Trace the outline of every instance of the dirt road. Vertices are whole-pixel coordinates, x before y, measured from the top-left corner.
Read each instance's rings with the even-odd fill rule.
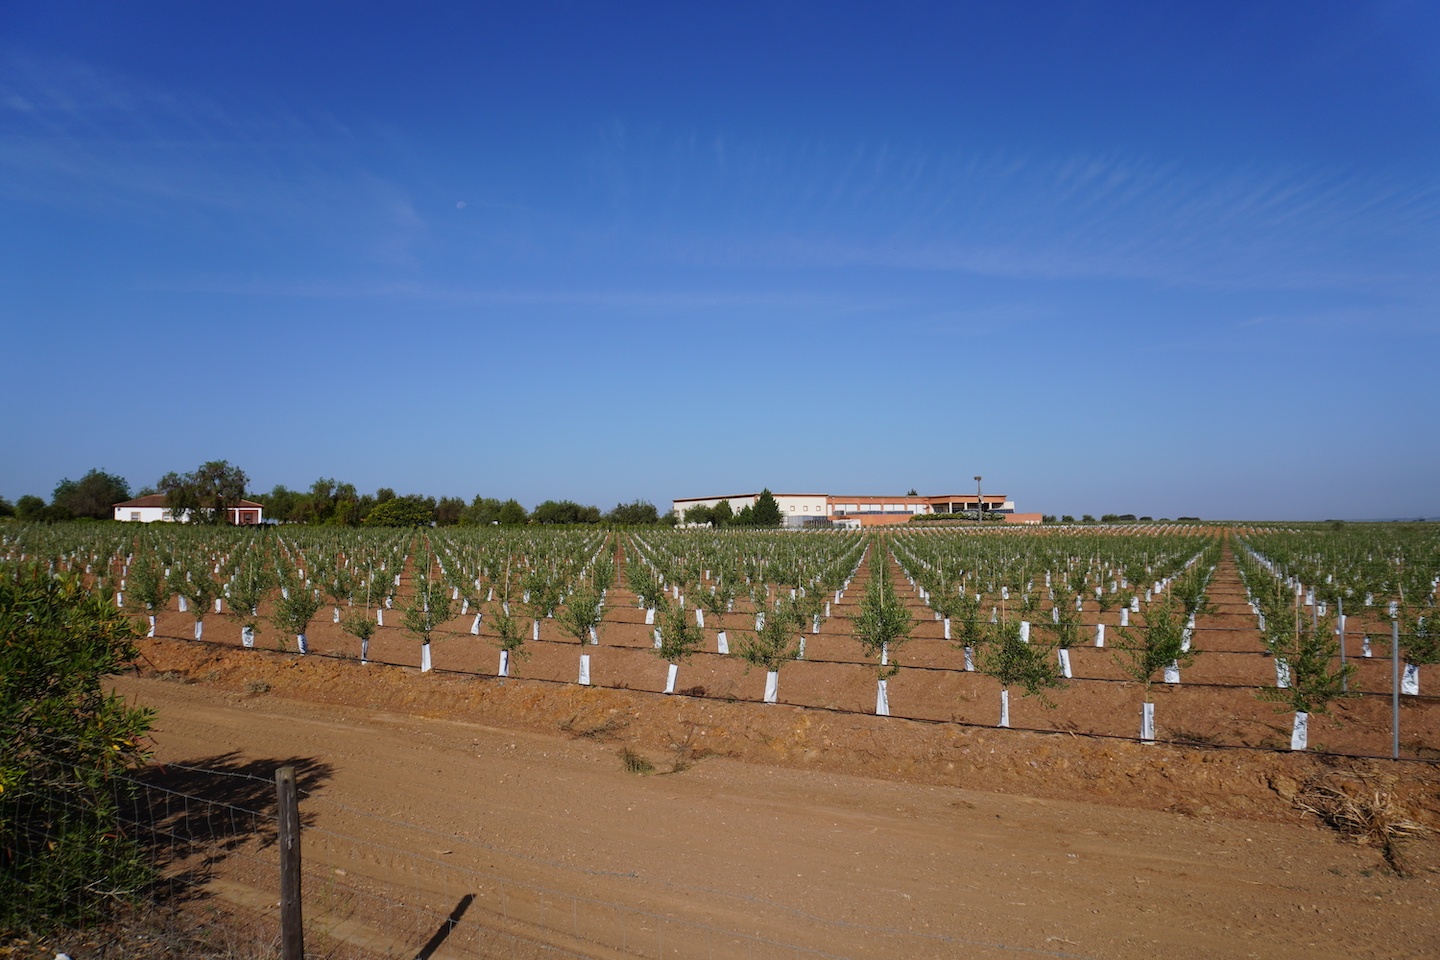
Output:
[[[146,655],[171,678],[129,677],[116,682],[123,695],[158,709],[157,758],[178,778],[181,766],[267,775],[279,761],[301,765],[308,877],[330,878],[334,889],[307,888],[310,920],[343,939],[392,956],[451,956],[540,953],[547,944],[561,956],[835,957],[1423,957],[1440,955],[1440,879],[1433,841],[1412,848],[1410,876],[1396,877],[1376,850],[1347,843],[1291,815],[1238,820],[1198,803],[1179,812],[1065,799],[1045,771],[1016,759],[1056,739],[1005,732],[994,783],[1007,792],[987,792],[984,753],[1000,741],[965,731],[965,785],[950,776],[858,776],[843,769],[853,734],[832,730],[835,762],[802,762],[776,747],[773,763],[711,755],[631,733],[609,718],[634,716],[632,693],[507,685],[514,722],[502,725],[433,678],[390,669],[385,683],[357,684],[358,665],[272,657],[264,683],[253,651],[243,671],[199,662],[201,647],[154,641]],[[253,839],[218,858],[210,888],[226,900],[264,911],[273,908],[272,880]],[[809,723],[804,711],[742,704],[761,743],[777,743],[787,728]],[[646,777],[627,770],[620,753],[630,746],[658,768]],[[1173,779],[1180,795],[1192,766],[1160,762],[1156,780]],[[550,720],[575,706],[550,702],[570,695],[586,698],[561,733]],[[1015,767],[1032,770],[1033,791],[1016,778]],[[287,688],[286,673],[311,679]]]

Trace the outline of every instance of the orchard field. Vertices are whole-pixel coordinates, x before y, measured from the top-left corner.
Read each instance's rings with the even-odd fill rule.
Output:
[[[2,560],[78,576],[135,619],[142,669],[114,682],[125,697],[158,707],[154,783],[159,795],[205,783],[233,814],[237,784],[262,791],[274,765],[296,762],[307,774],[307,924],[327,931],[331,956],[413,956],[464,890],[476,903],[438,956],[1010,956],[1428,956],[1440,947],[1440,847],[1425,833],[1440,824],[1440,740],[1433,617],[1440,539],[1428,526],[1189,526],[891,530],[885,533],[565,528],[432,528],[405,532],[72,524],[3,527]],[[275,900],[263,831],[231,837],[218,853],[187,841],[169,869],[187,870],[203,855],[213,902],[266,918]],[[1342,799],[1375,818],[1375,830],[1332,832]],[[180,813],[175,835],[213,832],[214,814]]]
[[[612,688],[976,726],[1001,726],[1226,748],[1301,749],[1360,756],[1440,760],[1440,629],[1434,607],[1440,574],[1440,531],[1425,526],[1265,527],[1158,526],[1027,530],[899,530],[876,536],[846,532],[449,528],[409,532],[106,525],[10,526],[3,537],[3,559],[77,573],[133,614],[151,636],[354,661],[353,684],[383,666]]]

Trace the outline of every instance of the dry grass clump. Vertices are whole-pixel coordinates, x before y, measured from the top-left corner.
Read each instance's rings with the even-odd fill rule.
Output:
[[[1429,833],[1428,828],[1411,817],[1408,811],[1392,793],[1370,776],[1356,774],[1353,779],[1330,782],[1319,779],[1310,782],[1297,792],[1293,801],[1296,807],[1315,816],[1346,838],[1379,848],[1390,866],[1398,874],[1405,875],[1401,846],[1406,841]]]
[[[652,762],[627,746],[621,753],[621,758],[627,772],[638,775],[647,775],[656,770]]]

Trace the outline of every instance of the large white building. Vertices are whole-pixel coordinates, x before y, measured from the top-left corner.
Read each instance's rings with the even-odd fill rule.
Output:
[[[787,526],[805,526],[808,519],[812,525],[854,527],[904,523],[916,515],[975,512],[977,503],[982,501],[984,512],[998,514],[1008,523],[1039,524],[1042,515],[1016,513],[1014,501],[999,495],[957,494],[933,496],[842,496],[819,493],[772,493]],[[727,500],[734,514],[753,504],[760,497],[758,493],[675,499],[672,503],[674,511],[683,520],[687,511],[700,507],[712,508]]]
[[[113,505],[114,519],[118,521],[147,523],[156,522],[189,522],[188,510],[176,518],[166,504],[166,497],[162,494],[153,494]],[[228,522],[237,525],[253,525],[263,522],[263,505],[243,499],[228,509]]]

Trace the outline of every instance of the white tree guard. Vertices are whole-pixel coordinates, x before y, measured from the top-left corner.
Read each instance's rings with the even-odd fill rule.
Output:
[[[728,655],[729,651],[728,642],[728,637],[726,631],[720,631],[717,636],[717,653],[721,654]]]
[[[1419,665],[1407,662],[1404,667],[1402,675],[1401,688],[1402,694],[1418,696],[1420,692],[1419,671]]]
[[[429,643],[422,643],[421,648],[421,661],[420,668],[421,672],[429,672],[432,668],[431,651]]]
[[[1098,648],[1103,648],[1105,645],[1105,624],[1099,622],[1096,626],[1094,645]]]
[[[653,630],[653,645],[655,649],[660,649],[662,645],[662,634],[661,629],[657,628]]]
[[[1367,635],[1363,637],[1362,644],[1362,655],[1366,658],[1371,658],[1373,655],[1369,636]]]
[[[666,684],[663,692],[666,694],[673,694],[675,690],[675,686],[678,674],[678,665],[673,663],[668,664]]]
[[[148,618],[148,628],[147,637],[152,638],[155,636],[156,622],[156,617],[151,614]]]
[[[1129,615],[1130,611],[1128,607],[1122,607],[1120,610],[1120,626],[1124,627],[1129,625]]]
[[[802,633],[799,637],[796,659],[799,660],[804,660],[805,656],[806,638]]]
[[[1030,643],[1030,622],[1021,620],[1020,623],[1020,638],[1023,643]]]
[[[943,638],[948,641],[952,639],[951,628],[951,620],[948,616],[943,619]]]
[[[499,655],[498,677],[509,677],[509,661],[510,659],[508,650],[500,650]]]
[[[1057,652],[1059,663],[1063,676],[1067,679],[1073,678],[1070,656],[1070,650],[1061,647]]]
[[[817,613],[813,618],[812,627],[812,634],[818,634],[820,630],[821,618]]]
[[[361,645],[360,662],[364,664],[368,662],[369,639],[361,639]]]
[[[194,640],[201,640],[203,636],[203,620],[196,620],[194,627]]]
[[[539,640],[540,626],[540,621],[537,619],[533,621],[532,628],[532,640],[537,641]]]
[[[377,607],[376,614],[376,621],[378,626],[384,626],[383,609]]]
[[[482,620],[482,613],[477,613],[474,617],[470,631],[471,635],[478,635],[480,631],[480,627]]]
[[[462,603],[462,607],[460,613],[462,617],[468,614],[469,605],[469,601],[468,596]]]
[[[1290,750],[1299,751],[1307,749],[1308,743],[1308,713],[1298,711],[1294,716],[1292,728]]]
[[[340,611],[338,607],[332,607],[332,623],[340,623],[341,618]]]
[[[299,653],[303,655],[308,655],[308,641],[305,634],[297,634],[296,640]]]
[[[178,610],[183,613],[188,611],[188,604],[186,599],[182,594],[178,599]]]
[[[1179,684],[1181,681],[1178,661],[1173,661],[1164,668],[1164,682],[1168,684]]]
[[[645,616],[645,625],[653,625],[655,621],[655,616],[656,612],[655,608],[651,607],[646,609]]]
[[[778,671],[767,671],[764,698],[765,703],[778,703]]]
[[[890,716],[890,711],[887,686],[889,682],[884,679],[877,680],[876,707],[875,712],[877,716]]]
[[[589,627],[589,642],[593,645],[598,645],[599,643],[597,628],[593,625]]]
[[[216,598],[214,602],[215,606],[215,613],[222,613],[222,602],[223,602],[221,598]]]
[[[578,683],[581,685],[590,685],[591,681],[590,666],[590,655],[583,653],[580,657]]]
[[[1276,687],[1282,689],[1290,688],[1290,669],[1288,663],[1284,657],[1276,657],[1274,662],[1276,679]]]
[[[697,626],[703,629],[705,625],[704,609],[697,607],[695,613]]]
[[[1155,705],[1151,702],[1142,703],[1141,732],[1140,738],[1142,742],[1154,742],[1155,738],[1154,709]]]
[[[974,672],[975,668],[973,657],[973,648],[967,645],[964,649],[964,668],[966,672]]]
[[[115,599],[115,603],[117,608],[123,608],[123,593],[118,591],[116,592]]]
[[[1000,693],[1000,716],[998,726],[1006,728],[1010,727],[1010,706],[1008,689],[1002,689]]]
[[[1136,597],[1132,597],[1130,605],[1130,610],[1132,613],[1136,613],[1140,612],[1140,600],[1138,596]]]
[[[255,640],[254,628],[247,626],[243,626],[241,633],[242,646],[246,648],[253,648]]]

